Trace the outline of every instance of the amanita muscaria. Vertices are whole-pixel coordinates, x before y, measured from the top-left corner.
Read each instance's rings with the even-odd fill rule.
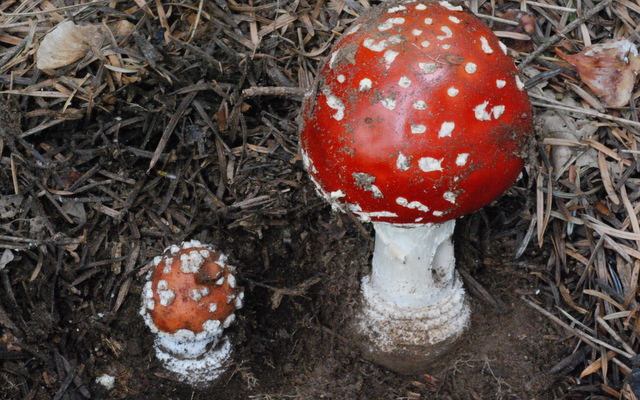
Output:
[[[364,221],[372,221],[376,234],[371,274],[362,279],[362,307],[354,325],[364,337],[364,353],[375,361],[404,374],[421,371],[463,333],[468,324],[470,313],[461,282],[456,271],[452,236],[456,218],[475,211],[493,201],[515,181],[523,168],[522,152],[533,129],[531,106],[512,59],[494,34],[474,16],[447,2],[384,2],[361,16],[336,44],[320,72],[312,92],[306,97],[301,117],[301,151],[304,164],[319,193],[336,209],[353,212]]]
[[[180,246],[174,245],[166,249],[164,255],[154,258],[154,269],[150,271],[143,289],[141,313],[147,325],[156,336],[155,341],[156,355],[166,369],[175,373],[179,379],[196,386],[203,385],[216,379],[225,371],[231,354],[231,343],[222,333],[235,319],[235,310],[243,306],[243,292],[237,287],[234,275],[235,268],[227,264],[227,257],[210,246],[194,240],[183,242]]]

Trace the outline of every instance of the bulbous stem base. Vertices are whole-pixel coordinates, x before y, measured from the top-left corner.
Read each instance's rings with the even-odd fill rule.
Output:
[[[376,363],[403,374],[414,374],[426,372],[433,360],[449,350],[451,345],[461,336],[469,324],[470,310],[461,281],[455,269],[455,261],[451,239],[454,223],[414,227],[404,227],[387,224],[375,224],[376,238],[372,274],[362,279],[362,306],[355,319],[355,329],[363,338],[360,344],[365,357]]]
[[[156,337],[155,346],[156,356],[162,364],[164,368],[176,374],[177,378],[196,387],[204,387],[221,376],[227,369],[232,351],[232,347],[229,341],[226,337],[222,337],[219,341],[217,339],[210,342],[206,349],[199,354],[190,353],[176,353],[170,349],[175,345],[163,346],[163,339],[160,337]]]

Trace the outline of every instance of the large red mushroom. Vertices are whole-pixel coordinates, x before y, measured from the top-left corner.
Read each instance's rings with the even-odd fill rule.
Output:
[[[243,293],[236,285],[233,266],[228,265],[226,256],[216,251],[211,247],[194,240],[167,248],[163,255],[154,258],[154,269],[150,271],[143,289],[141,313],[147,325],[156,336],[155,343],[156,356],[166,369],[176,374],[177,378],[195,386],[202,386],[217,379],[226,369],[232,350],[229,340],[223,335],[223,331],[235,320],[235,310],[243,306]]]
[[[468,324],[470,312],[461,282],[456,272],[452,237],[456,218],[475,211],[493,201],[516,180],[523,167],[522,152],[532,131],[532,110],[512,59],[506,55],[506,48],[491,31],[474,16],[447,2],[406,1],[385,3],[366,12],[338,42],[322,68],[312,92],[306,97],[301,116],[301,151],[304,164],[319,193],[336,209],[354,213],[364,221],[373,221],[376,237],[371,274],[364,277],[362,284],[362,308],[356,319],[356,328],[365,338],[363,346],[365,354],[376,362],[402,373],[420,372],[463,333]]]

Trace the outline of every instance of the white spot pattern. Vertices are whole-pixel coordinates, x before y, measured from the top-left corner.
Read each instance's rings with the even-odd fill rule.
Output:
[[[441,126],[438,135],[439,138],[446,137],[450,137],[454,128],[455,128],[455,123],[453,122],[444,122]]]
[[[425,73],[430,74],[435,72],[438,68],[437,64],[435,63],[418,63],[419,68]]]
[[[421,100],[414,102],[413,104],[413,108],[417,110],[423,110],[427,109],[427,105],[425,101]]]
[[[491,54],[493,53],[493,49],[490,46],[486,37],[482,36],[481,38],[480,36],[481,46],[482,50],[487,54]]]
[[[456,199],[457,195],[454,193],[450,191],[448,191],[443,194],[443,198],[448,201],[454,204],[456,203]]]
[[[395,25],[399,25],[404,24],[405,20],[404,18],[399,17],[397,18],[391,18],[387,20],[380,25],[378,26],[378,30],[381,31],[385,31],[391,29]]]
[[[408,88],[411,84],[412,82],[408,77],[404,76],[402,76],[399,81],[398,84],[400,86],[404,88]]]
[[[444,40],[453,37],[453,34],[451,29],[448,26],[444,26],[439,29],[446,35],[436,36],[436,39],[440,40]]]
[[[477,65],[474,63],[470,62],[465,65],[465,71],[470,74],[472,74],[476,72],[477,70]]]
[[[372,83],[371,79],[367,78],[365,78],[361,80],[359,84],[359,90],[362,91],[367,91],[371,89],[372,87]]]
[[[412,122],[411,127],[411,133],[414,134],[421,134],[426,132],[426,126],[421,124],[413,124]]]
[[[424,157],[419,159],[418,164],[419,168],[424,172],[428,172],[441,171],[443,170],[441,163],[444,159],[438,159],[430,157]]]
[[[418,201],[413,201],[409,202],[406,198],[400,197],[396,198],[396,203],[401,206],[411,209],[417,209],[424,212],[428,212],[429,208],[423,204]]]
[[[467,161],[468,161],[469,153],[461,153],[456,157],[456,161],[455,162],[457,166],[462,166],[466,165]]]
[[[479,120],[480,121],[487,121],[491,120],[491,116],[487,110],[488,109],[486,109],[489,103],[490,102],[486,101],[481,104],[476,106],[474,109],[475,118]]]
[[[383,57],[384,57],[386,68],[389,69],[391,65],[396,58],[399,54],[400,53],[390,49],[386,50]]]
[[[399,153],[396,163],[397,168],[401,170],[402,171],[407,171],[410,167],[409,159],[403,154]]]
[[[322,92],[326,97],[326,101],[328,106],[337,112],[331,117],[338,121],[342,120],[344,117],[345,106],[341,99],[334,95],[328,87],[325,87]]]
[[[496,80],[496,86],[497,88],[501,88],[505,87],[506,83],[506,81],[504,80]]]
[[[383,98],[381,101],[382,105],[387,109],[392,111],[393,110],[395,109],[396,103],[395,99],[391,98]]]
[[[458,95],[459,94],[459,90],[458,89],[454,87],[451,87],[447,89],[447,93],[450,97],[454,97]]]

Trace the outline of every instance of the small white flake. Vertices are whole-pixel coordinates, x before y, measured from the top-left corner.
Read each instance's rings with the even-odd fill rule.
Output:
[[[444,213],[441,211],[434,211],[433,214],[434,216],[439,217],[443,215]]]
[[[451,44],[444,44],[440,46],[442,47],[441,48],[445,50],[447,50],[451,48]]]
[[[158,290],[167,290],[168,288],[168,281],[166,280],[159,280],[157,286]]]
[[[506,83],[506,81],[504,80],[496,80],[496,86],[497,88],[501,88],[505,87]]]
[[[163,257],[161,256],[157,256],[155,257],[154,257],[153,261],[153,265],[157,267],[159,264],[163,259]]]
[[[444,122],[441,126],[438,135],[439,138],[446,137],[450,137],[454,128],[455,128],[455,123],[453,122]]]
[[[517,88],[521,91],[523,91],[525,87],[525,86],[522,81],[521,81],[519,76],[516,75],[515,80]]]
[[[385,61],[386,69],[389,69],[391,65],[396,58],[399,54],[399,52],[392,50],[386,50],[383,57]]]
[[[415,9],[421,11],[426,9],[427,7],[426,5],[421,3],[421,4],[416,5]]]
[[[377,186],[372,184],[369,188],[368,190],[372,192],[372,197],[375,198],[384,198],[384,194],[382,192]]]
[[[454,6],[450,3],[446,1],[440,1],[439,4],[444,7],[452,11],[461,11],[464,9],[460,6]]]
[[[427,109],[427,105],[425,101],[421,100],[414,102],[413,104],[413,108],[417,110],[423,110]]]
[[[391,29],[395,25],[399,25],[404,24],[405,20],[404,18],[399,17],[397,18],[391,18],[387,20],[380,25],[378,26],[378,30],[381,31],[385,31]]]
[[[462,166],[466,165],[469,155],[469,153],[461,153],[456,157],[456,161],[455,162],[457,166]]]
[[[381,52],[387,48],[387,40],[382,40],[378,42],[371,38],[366,38],[363,43],[363,46],[368,49],[375,52]]]
[[[421,134],[426,132],[426,126],[421,124],[415,124],[411,123],[411,133],[414,134]]]
[[[414,29],[413,28],[412,33],[414,36],[418,36],[422,34],[423,32],[423,31],[418,29]]]
[[[448,201],[454,204],[456,203],[456,199],[457,195],[454,193],[450,191],[448,191],[443,194],[443,198]]]
[[[223,285],[225,280],[225,277],[222,277],[216,281],[215,284],[219,286]]]
[[[443,169],[440,163],[444,160],[442,159],[438,159],[430,157],[423,157],[418,161],[418,165],[420,169],[424,172],[442,171]]]
[[[236,287],[236,279],[234,275],[232,274],[228,274],[227,278],[229,287],[233,289]]]
[[[204,331],[209,332],[214,334],[218,334],[221,333],[221,322],[217,320],[208,320],[204,322],[202,328],[203,326]]]
[[[387,109],[389,110],[393,110],[395,109],[396,103],[395,99],[391,98],[383,98],[381,101],[382,105]]]
[[[465,65],[465,71],[470,74],[472,74],[476,72],[477,70],[477,65],[474,63],[470,62]]]
[[[497,105],[492,108],[492,114],[494,119],[498,119],[503,114],[505,110],[505,106],[503,105]]]
[[[398,6],[389,8],[387,12],[390,13],[397,13],[395,12],[406,10],[406,7],[401,5]]]
[[[180,270],[184,273],[197,273],[200,269],[201,266],[205,259],[196,251],[192,251],[188,254],[180,254]]]
[[[190,298],[197,302],[201,300],[201,298],[209,294],[210,292],[209,288],[207,287],[202,287],[204,288],[196,289],[191,289],[189,293]]]
[[[418,201],[413,201],[409,202],[406,198],[400,197],[396,198],[396,203],[401,206],[411,209],[418,209],[419,211],[428,212],[429,208],[423,204]]]
[[[115,377],[107,374],[103,374],[96,378],[95,382],[101,385],[107,390],[109,391],[113,389],[115,385]]]
[[[345,107],[341,99],[334,95],[329,88],[324,88],[323,93],[326,98],[326,105],[333,109],[337,112],[331,117],[339,121],[344,118],[344,113]]]
[[[340,83],[344,83],[346,79],[344,75],[341,74],[337,76],[337,81]]]
[[[412,82],[408,77],[404,76],[402,76],[399,81],[398,84],[400,86],[404,88],[408,88],[411,84]]]
[[[401,170],[402,171],[406,171],[410,168],[410,164],[409,160],[404,154],[400,153],[397,158],[396,163],[397,168]]]
[[[418,63],[419,68],[425,73],[428,74],[434,73],[438,68],[437,64],[435,63]]]
[[[205,249],[203,249],[199,251],[200,255],[204,258],[209,258],[211,255],[210,251]]]
[[[487,54],[491,54],[493,53],[493,49],[490,46],[486,37],[482,36],[480,38],[481,43],[481,47],[484,53],[485,52]]]
[[[424,23],[427,25],[432,25],[433,23],[433,19],[431,18],[425,18]]]
[[[453,16],[449,16],[448,19],[452,22],[458,24],[461,22],[458,18]]]
[[[172,263],[173,259],[171,258],[166,259],[164,265],[162,272],[163,270],[163,274],[167,274],[171,273],[172,269]]]
[[[499,45],[505,55],[507,55],[508,51],[507,46],[503,44],[500,40],[499,42]]]
[[[447,89],[447,93],[450,97],[454,97],[458,95],[459,94],[459,90],[458,89],[454,87],[451,87]]]
[[[393,35],[388,38],[388,42],[392,44],[398,44],[402,43],[408,39],[405,36],[401,35]]]
[[[225,320],[222,325],[225,329],[229,327],[235,320],[235,314],[230,314]]]
[[[172,304],[172,303],[175,298],[175,294],[173,290],[164,289],[162,290],[159,288],[157,292],[160,300],[160,304],[163,306],[167,307]]]
[[[218,307],[216,303],[210,303],[209,306],[209,312],[214,313],[217,311],[217,307]]]
[[[486,109],[489,103],[490,102],[486,101],[481,104],[476,106],[474,109],[475,118],[480,121],[487,121],[491,120],[491,116],[487,109]]]
[[[436,36],[436,39],[440,40],[444,40],[452,37],[453,36],[452,31],[448,26],[443,26],[439,29],[446,35],[438,36]]]
[[[371,79],[365,78],[361,80],[359,84],[359,90],[362,91],[367,91],[371,89],[372,87],[372,83]]]
[[[428,45],[432,44],[428,41],[426,40],[421,42],[421,46],[425,48],[428,47],[430,46]]]
[[[334,191],[329,194],[330,199],[333,200],[337,200],[341,198],[346,196],[346,194],[344,191],[340,190],[336,191]]]

